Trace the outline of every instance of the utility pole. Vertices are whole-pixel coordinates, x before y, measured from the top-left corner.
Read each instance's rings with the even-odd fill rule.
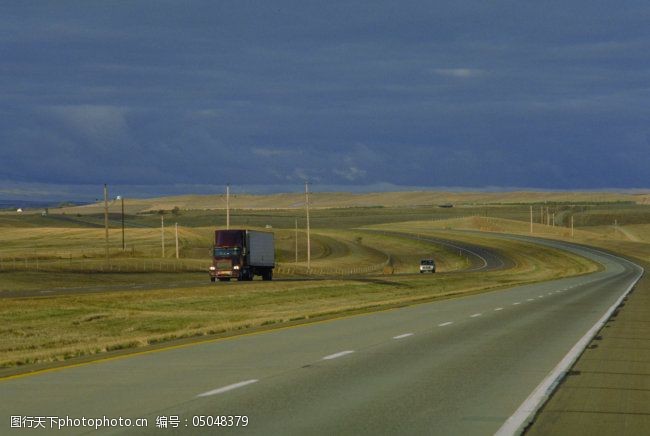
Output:
[[[105,261],[107,266],[109,263],[109,241],[108,218],[108,191],[107,184],[104,184],[104,213],[105,235]]]
[[[226,189],[226,228],[229,229],[230,225],[230,211],[229,202],[230,190],[230,186],[231,185],[227,184]]]
[[[530,209],[530,232],[532,235],[533,231],[533,207],[531,204]]]
[[[295,219],[295,262],[297,265],[298,261],[298,221],[296,217]]]
[[[124,197],[122,196],[120,197],[121,201],[121,215],[122,235],[122,248],[124,252],[125,250],[125,226],[124,205]]]
[[[552,215],[552,226],[555,227],[555,212],[553,212]]]
[[[305,194],[306,214],[306,218],[307,240],[307,267],[308,273],[310,270],[310,227],[309,204],[309,193],[308,186],[309,182],[305,180]]]
[[[574,218],[572,214],[571,216],[571,236],[573,239],[574,235]]]
[[[162,256],[164,259],[165,255],[165,243],[164,224],[164,215],[161,215],[161,240]]]
[[[178,223],[175,223],[175,249],[176,259],[179,259],[179,248],[178,229]]]

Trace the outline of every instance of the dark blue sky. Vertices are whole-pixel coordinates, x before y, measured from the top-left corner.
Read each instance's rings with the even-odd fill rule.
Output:
[[[297,190],[306,177],[317,187],[354,190],[411,187],[525,187],[553,189],[650,188],[650,4],[646,1],[388,1],[329,2],[313,1],[128,1],[104,2],[70,1],[34,1],[4,2],[0,7],[0,198],[21,195],[93,195],[105,181],[127,195],[209,192],[228,183],[250,190]]]

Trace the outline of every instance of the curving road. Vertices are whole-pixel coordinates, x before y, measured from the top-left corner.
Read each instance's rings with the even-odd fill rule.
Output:
[[[104,285],[64,288],[21,290],[1,290],[0,298],[24,298],[37,297],[46,298],[67,295],[76,295],[98,293],[171,289],[181,287],[214,287],[215,283],[208,282],[206,273],[197,273],[196,276],[202,278],[194,280],[190,280],[141,284],[111,285]],[[469,268],[462,271],[487,271],[511,267],[513,263],[508,257],[482,246],[463,242],[431,237],[420,237],[403,233],[394,232],[389,234],[407,239],[420,240],[447,247],[465,254],[470,262]],[[273,280],[277,281],[306,281],[340,279],[342,276],[322,276],[318,277],[283,278]],[[250,283],[242,283],[238,285],[250,285]],[[356,277],[344,277],[353,279]]]
[[[9,431],[9,416],[92,418],[148,418],[148,428],[105,428],[105,433],[156,434],[205,434],[209,429],[192,425],[202,423],[200,416],[247,415],[249,425],[245,428],[212,428],[213,433],[305,435],[310,434],[495,434],[513,416],[521,415],[520,407],[569,352],[639,278],[642,268],[615,256],[560,242],[540,241],[544,244],[563,248],[601,262],[605,269],[593,274],[364,315],[147,353],[32,375],[0,380],[0,396],[11,401],[0,402],[0,430]],[[157,418],[179,417],[179,429],[155,429]],[[66,428],[65,434],[96,433],[88,428]]]
[[[433,244],[446,247],[452,251],[456,251],[466,256],[470,264],[463,272],[471,271],[484,272],[493,270],[510,268],[514,266],[514,262],[507,256],[494,250],[484,246],[460,241],[428,236],[415,235],[401,232],[394,232],[367,230],[369,232],[380,233],[407,239],[429,242]],[[449,273],[454,273],[454,270]]]

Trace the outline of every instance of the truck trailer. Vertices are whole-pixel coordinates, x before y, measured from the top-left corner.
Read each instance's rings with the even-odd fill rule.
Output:
[[[255,275],[261,276],[263,280],[272,280],[275,263],[275,256],[274,237],[273,233],[248,230],[216,230],[212,264],[209,269],[210,281],[227,281],[234,279],[245,281],[252,280]]]

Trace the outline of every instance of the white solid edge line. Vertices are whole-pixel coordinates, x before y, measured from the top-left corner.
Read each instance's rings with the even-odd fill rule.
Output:
[[[323,357],[322,360],[330,360],[350,354],[355,352],[352,350],[347,350],[345,351],[344,351],[336,353]]]
[[[545,402],[556,387],[581,354],[588,344],[607,321],[643,275],[645,269],[623,258],[619,258],[641,269],[638,276],[621,296],[596,323],[571,349],[558,364],[545,378],[511,416],[504,423],[495,434],[495,436],[502,436],[520,434],[539,409]]]
[[[393,339],[401,339],[414,335],[414,333],[404,333],[406,334],[397,335],[399,336],[394,336]]]
[[[226,386],[209,391],[205,392],[201,394],[197,395],[197,397],[203,397],[215,395],[227,392],[236,389],[258,382],[258,379],[253,379],[244,381]]]
[[[445,322],[437,325],[440,327],[442,327],[447,326],[452,324],[454,322]]]

